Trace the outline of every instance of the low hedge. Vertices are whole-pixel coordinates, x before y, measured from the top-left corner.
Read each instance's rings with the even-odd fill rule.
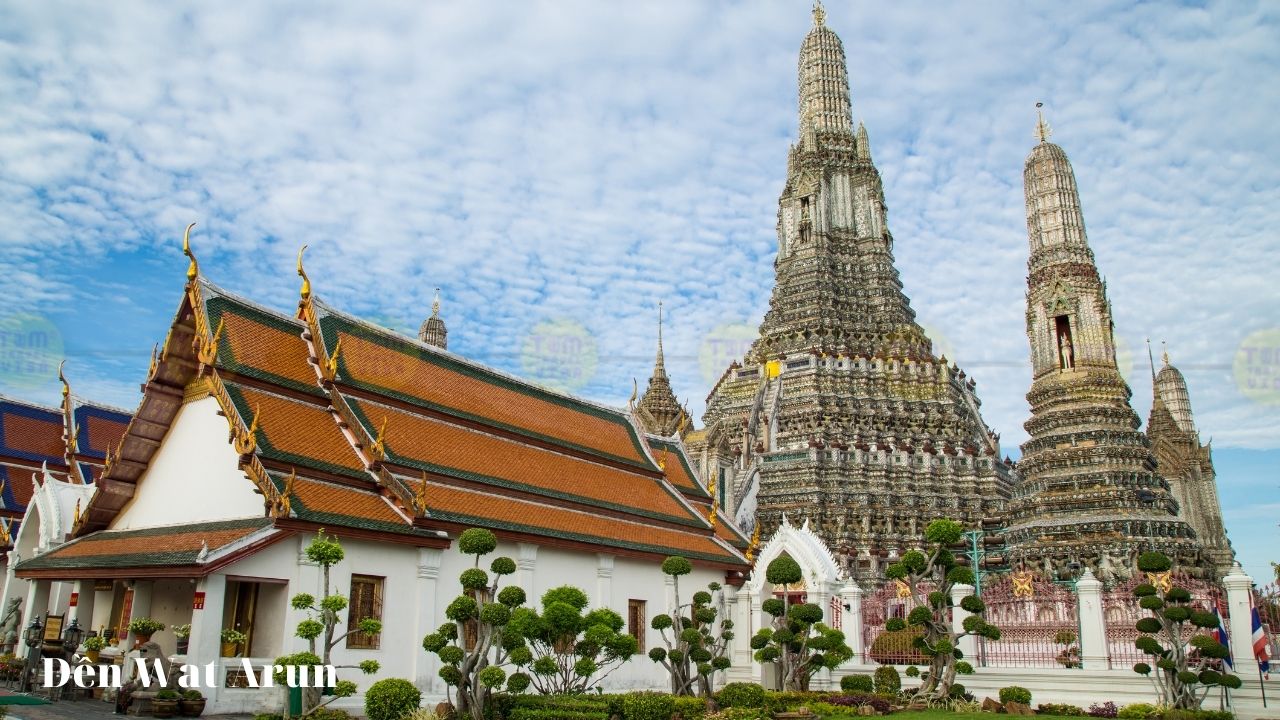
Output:
[[[756,683],[740,682],[733,682],[725,685],[715,696],[718,704],[724,707],[748,707],[757,708],[765,706],[766,692],[762,686]]]

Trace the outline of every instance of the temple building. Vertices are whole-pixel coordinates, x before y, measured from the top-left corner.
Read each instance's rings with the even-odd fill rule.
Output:
[[[659,566],[671,554],[687,556],[694,568],[681,587],[721,583],[729,611],[750,568],[746,555],[754,549],[700,484],[678,438],[646,434],[632,412],[556,393],[341,312],[313,295],[300,258],[301,300],[296,314],[281,313],[227,293],[204,279],[190,250],[190,268],[169,332],[146,376],[141,402],[99,470],[87,503],[61,526],[59,539],[21,557],[8,584],[22,586],[28,613],[62,615],[94,630],[110,631],[115,646],[131,647],[130,619],[149,616],[168,626],[152,638],[186,664],[215,664],[217,687],[207,691],[210,714],[277,709],[277,691],[247,686],[240,658],[259,665],[307,647],[294,631],[306,614],[288,602],[297,593],[325,594],[317,568],[303,550],[321,529],[340,540],[347,556],[333,571],[333,582],[353,598],[340,627],[353,630],[362,616],[387,620],[386,631],[373,635],[353,631],[333,652],[340,666],[376,659],[383,668],[374,676],[343,675],[363,688],[383,677],[408,677],[432,699],[445,695],[437,658],[421,649],[422,638],[444,622],[445,605],[461,591],[457,577],[474,562],[455,541],[466,527],[490,528],[518,568],[505,584],[520,585],[534,606],[546,590],[568,583],[586,591],[592,606],[612,608],[647,650],[661,641],[646,619],[669,608],[674,592]],[[642,655],[607,677],[607,690],[662,687],[666,671]],[[231,628],[246,638],[226,658],[220,634]],[[343,708],[361,708],[359,695],[338,702]],[[187,624],[190,634],[182,644],[173,630]]]
[[[1147,425],[1147,432],[1160,474],[1168,481],[1179,506],[1179,514],[1191,525],[1204,548],[1206,561],[1214,571],[1213,577],[1221,577],[1230,570],[1235,555],[1224,528],[1210,444],[1202,444],[1194,421],[1186,381],[1181,372],[1171,364],[1167,350],[1163,355],[1163,366],[1157,374],[1153,372],[1153,402]]]
[[[1164,552],[1179,568],[1202,573],[1208,571],[1193,526],[1182,516],[1170,483],[1159,473],[1151,444],[1130,404],[1131,390],[1117,368],[1112,309],[1087,239],[1074,172],[1063,149],[1048,141],[1049,130],[1041,115],[1038,130],[1040,141],[1025,160],[1024,177],[1029,245],[1026,321],[1033,380],[1027,399],[1032,413],[1024,427],[1030,436],[1017,467],[1022,479],[1010,504],[1005,536],[1013,561],[1043,569],[1052,576],[1069,577],[1072,564],[1089,567],[1104,581],[1124,578],[1135,572],[1137,554],[1150,550]],[[1189,424],[1189,405],[1176,398],[1176,413],[1184,410]]]
[[[432,313],[422,324],[419,331],[418,337],[421,342],[442,349],[447,349],[447,328],[443,320],[440,316],[440,307],[439,288],[436,288],[435,295],[432,306]]]
[[[945,357],[936,356],[906,297],[893,258],[894,239],[887,226],[885,196],[863,124],[853,125],[846,57],[840,38],[827,26],[821,3],[814,6],[813,26],[802,43],[799,60],[799,139],[790,149],[777,218],[776,278],[767,313],[749,353],[726,369],[708,397],[703,429],[689,436],[689,448],[708,483],[730,488],[725,499],[743,531],[753,532],[757,520],[768,538],[786,515],[794,522],[806,522],[858,580],[880,580],[883,561],[915,545],[929,520],[946,516],[972,524],[1001,511],[1015,479],[1000,451],[999,439],[982,420],[974,380]]]
[[[62,395],[60,407],[52,408],[0,397],[0,565],[4,578],[0,587],[0,608],[8,608],[12,598],[30,606],[27,584],[13,579],[13,569],[17,562],[61,544],[78,514],[82,511],[113,452],[118,451],[118,445],[130,418],[128,412],[82,399],[75,394],[61,371]],[[60,584],[51,590],[65,602],[70,602],[70,585]]]

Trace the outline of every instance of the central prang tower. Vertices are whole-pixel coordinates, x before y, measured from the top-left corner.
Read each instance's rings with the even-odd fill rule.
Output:
[[[972,379],[933,351],[932,343],[915,320],[894,263],[881,178],[873,162],[866,128],[853,125],[845,53],[840,39],[827,25],[819,2],[799,57],[799,140],[789,151],[786,183],[778,203],[776,283],[758,336],[743,359],[727,368],[708,398],[704,430],[690,440],[691,451],[701,456],[704,477],[728,490],[724,503],[749,533],[758,519],[766,538],[786,514],[793,520],[806,519],[858,578],[878,578],[882,561],[913,547],[928,521],[945,516],[973,524],[1001,511],[1013,485],[1010,469],[1000,458],[998,439],[982,421]]]

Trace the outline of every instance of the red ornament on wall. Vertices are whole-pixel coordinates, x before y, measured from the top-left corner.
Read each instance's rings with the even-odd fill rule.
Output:
[[[79,594],[78,592],[74,592],[70,594],[69,607],[77,607],[78,603],[78,598]]]
[[[193,609],[200,610],[204,608],[205,602],[205,592],[201,591],[194,592],[193,603]]]

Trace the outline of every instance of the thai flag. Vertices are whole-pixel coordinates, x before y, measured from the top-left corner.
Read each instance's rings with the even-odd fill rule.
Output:
[[[1269,680],[1269,644],[1256,607],[1252,609],[1252,641],[1253,651],[1261,672],[1267,675]]]
[[[1230,648],[1228,634],[1222,619],[1222,614],[1218,606],[1215,606],[1214,613],[1217,620],[1217,627],[1212,634],[1219,643],[1227,649],[1228,653],[1224,661],[1227,667],[1234,669],[1233,660],[1230,653]]]

